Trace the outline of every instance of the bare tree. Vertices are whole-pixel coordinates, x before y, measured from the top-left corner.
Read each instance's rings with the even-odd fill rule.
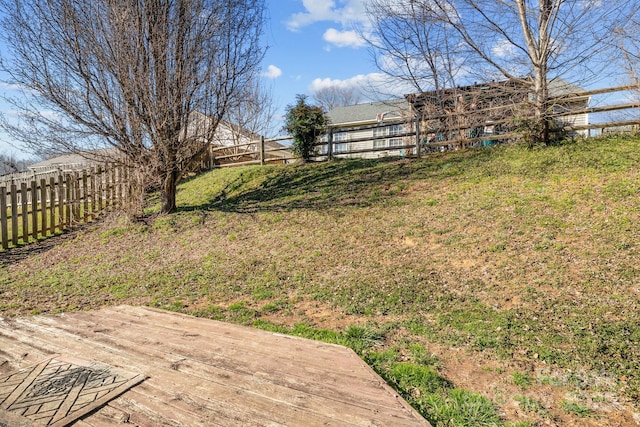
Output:
[[[346,87],[335,85],[330,85],[317,90],[313,94],[313,98],[316,103],[323,108],[325,113],[338,107],[353,105],[361,101],[362,95],[358,89],[351,87]]]
[[[438,91],[444,89],[449,89],[456,86],[462,73],[465,58],[457,49],[454,30],[440,18],[434,6],[425,1],[419,2],[412,0],[370,0],[367,4],[366,9],[369,20],[369,25],[360,29],[361,36],[370,44],[373,59],[378,69],[394,81],[401,82],[401,86],[417,92]]]
[[[635,85],[640,85],[640,16],[637,16],[627,22],[625,26],[618,29],[618,33],[620,34],[619,45],[620,50],[622,53],[622,65],[631,83]]]
[[[385,43],[386,55],[404,62],[405,67],[412,80],[420,80],[425,64],[417,63],[411,55],[402,55],[417,44],[420,48],[419,53],[429,53],[421,56],[433,60],[425,65],[434,88],[437,88],[442,78],[447,85],[462,80],[469,82],[477,80],[507,79],[517,84],[513,86],[530,92],[536,123],[541,124],[538,138],[545,143],[549,143],[550,82],[559,77],[566,77],[573,81],[592,78],[602,72],[604,61],[598,61],[610,45],[609,41],[615,34],[614,30],[636,13],[635,0],[614,0],[606,2],[599,0],[503,0],[373,0],[374,4],[381,2],[394,12],[399,34],[406,38],[396,41],[397,49],[388,49],[393,44]],[[441,65],[442,46],[446,46],[447,63],[454,66],[448,68]],[[423,40],[417,43],[419,34]]]
[[[21,159],[17,158],[15,154],[11,153],[0,153],[0,175],[4,175],[9,174],[20,172],[27,170],[29,164],[34,162],[31,160]]]
[[[214,144],[229,147],[220,153],[224,155],[237,155],[238,157],[249,154],[256,154],[259,148],[255,143],[244,147],[239,145],[257,141],[262,136],[272,136],[276,132],[273,127],[276,108],[270,87],[265,87],[263,81],[255,77],[240,90],[238,95],[230,105],[224,118],[224,132],[218,132],[214,138]]]
[[[419,2],[412,0],[371,0],[366,7],[370,25],[360,28],[361,35],[369,44],[374,62],[378,68],[389,80],[387,87],[404,91],[428,94],[429,99],[421,103],[420,112],[424,117],[439,117],[435,120],[428,120],[427,126],[435,133],[442,133],[459,126],[455,113],[450,107],[457,97],[455,89],[463,78],[466,56],[457,48],[457,32],[441,18],[435,5],[425,1]],[[410,98],[412,105],[416,105],[416,99]]]
[[[243,87],[254,75],[265,50],[260,42],[264,19],[264,0],[13,0],[0,0],[3,14],[2,28],[9,54],[2,65],[11,77],[10,83],[18,85],[31,97],[12,100],[22,111],[22,122],[4,124],[14,137],[41,151],[84,152],[98,148],[110,147],[119,155],[111,160],[124,159],[145,175],[145,185],[155,185],[161,192],[162,212],[170,212],[176,209],[176,187],[184,172],[201,156],[213,139],[218,125]],[[207,120],[193,119],[196,112],[206,116]]]

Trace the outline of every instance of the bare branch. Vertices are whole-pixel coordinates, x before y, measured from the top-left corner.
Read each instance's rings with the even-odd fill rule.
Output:
[[[345,106],[354,105],[361,101],[362,95],[360,91],[352,87],[342,87],[334,85],[330,86],[327,86],[317,90],[313,95],[313,100],[327,112],[335,108]]]
[[[129,162],[149,171],[147,179],[153,179],[161,191],[163,212],[175,210],[175,188],[182,175],[204,151],[213,138],[218,125],[243,88],[255,75],[264,51],[260,43],[263,24],[264,0],[209,1],[205,0],[89,0],[81,2],[73,0],[0,0],[4,18],[2,22],[3,35],[10,52],[2,66],[11,76],[10,83],[21,86],[31,97],[11,100],[23,112],[20,123],[4,123],[11,134],[39,151],[82,152],[107,147],[113,148]],[[207,115],[206,126],[188,127],[195,112]]]
[[[618,0],[606,2],[595,0],[568,1],[564,0],[372,0],[367,10],[370,17],[372,31],[368,38],[376,63],[385,72],[411,82],[418,92],[435,92],[481,81],[503,80],[518,83],[512,87],[532,93],[532,106],[543,129],[542,141],[548,142],[547,120],[550,109],[549,84],[558,78],[564,77],[577,85],[602,76],[611,60],[605,54],[611,47],[618,28],[637,15],[637,6],[633,0]]]

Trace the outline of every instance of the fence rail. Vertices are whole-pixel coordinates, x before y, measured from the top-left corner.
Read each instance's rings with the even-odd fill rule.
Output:
[[[514,113],[522,114],[523,104],[506,104],[473,111],[456,111],[432,115],[426,118],[413,117],[386,121],[358,126],[332,127],[324,139],[315,144],[316,153],[312,156],[312,160],[321,161],[333,158],[348,157],[420,156],[424,153],[435,152],[490,145],[517,139],[522,135],[513,128]],[[576,132],[588,137],[611,129],[640,129],[640,118],[628,120],[610,120],[584,124],[572,123],[571,117],[590,115],[617,112],[634,112],[637,118],[640,111],[640,102],[626,101],[607,105],[568,107],[572,103],[585,100],[592,96],[639,89],[636,84],[572,93],[550,99],[555,111],[550,115],[564,131],[571,133]],[[275,161],[287,162],[298,160],[291,153],[275,158],[268,158],[269,153],[290,150],[287,146],[274,149],[267,148],[269,143],[292,139],[291,137],[257,140],[235,146],[214,148],[210,154],[210,168],[271,163]],[[395,126],[403,130],[381,135],[375,135],[382,128]],[[440,119],[448,119],[449,123],[433,126]],[[486,126],[495,129],[488,133]],[[228,150],[236,150],[235,154],[229,154]],[[524,115],[521,119],[534,118]],[[339,140],[335,134],[340,134]],[[510,111],[511,115],[504,112]]]
[[[21,173],[0,177],[0,236],[3,249],[43,238],[63,231],[77,224],[93,221],[104,211],[120,205],[133,194],[126,167],[113,165],[94,165],[86,169],[55,169]],[[315,143],[316,153],[312,156],[313,160],[320,161],[343,157],[420,156],[424,153],[482,146],[512,140],[519,135],[507,126],[498,132],[499,125],[508,124],[509,119],[496,117],[492,120],[492,113],[514,106],[496,106],[482,110],[475,110],[466,118],[464,112],[453,112],[447,115],[432,115],[426,121],[415,116],[409,119],[372,123],[364,126],[336,127],[330,129],[325,139]],[[200,170],[243,165],[261,165],[273,163],[286,163],[298,160],[291,152],[291,136],[267,139],[263,138],[230,146],[211,146],[200,162]],[[637,117],[640,102],[627,102],[617,104],[556,111],[552,117],[561,121],[565,116],[623,111],[634,111]],[[564,130],[589,133],[593,130],[603,132],[607,129],[640,128],[640,119],[582,124],[564,123]],[[553,100],[568,101],[595,95],[637,89],[637,86],[624,86],[569,94]],[[444,130],[429,124],[442,117],[462,119],[451,121]],[[489,124],[496,127],[496,132],[478,134],[475,130]],[[389,132],[379,132],[387,128]]]
[[[17,179],[9,183],[5,182],[0,184],[0,236],[3,249],[27,243],[59,233],[76,225],[93,221],[104,212],[120,205],[131,196],[132,190],[129,181],[126,166],[104,165],[82,170],[67,171],[55,170],[34,178],[31,174],[31,180]]]

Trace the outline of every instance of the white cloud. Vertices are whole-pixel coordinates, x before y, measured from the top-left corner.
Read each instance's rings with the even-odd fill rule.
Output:
[[[336,1],[332,0],[301,0],[306,12],[294,13],[287,22],[287,28],[292,31],[296,31],[303,27],[317,22],[326,21],[341,23],[345,25],[355,22],[362,22],[366,19],[365,8],[365,4],[366,0],[338,0],[339,5],[336,5]]]
[[[340,31],[333,28],[329,28],[323,35],[324,40],[338,47],[349,47],[358,48],[364,46],[365,42],[359,35],[356,31]]]
[[[349,88],[361,88],[363,84],[367,82],[371,78],[372,74],[376,74],[378,73],[374,73],[367,75],[358,75],[345,80],[326,78],[315,78],[309,86],[309,92],[314,93],[320,90],[328,87]]]
[[[492,54],[496,57],[501,59],[511,57],[515,54],[515,47],[512,43],[505,39],[501,39],[492,49]]]
[[[263,76],[270,79],[275,79],[281,76],[282,74],[282,70],[276,66],[274,65],[270,65],[267,67],[267,71],[263,73]]]
[[[0,82],[0,89],[9,90],[22,90],[23,88],[23,86],[14,83]]]
[[[296,31],[305,26],[320,21],[333,21],[338,15],[334,12],[335,4],[334,0],[303,0],[302,2],[306,11],[293,14],[287,23],[287,28],[291,31]]]
[[[399,98],[405,94],[412,92],[411,88],[404,82],[397,80],[391,80],[389,76],[383,73],[370,73],[368,74],[360,74],[347,79],[316,78],[311,83],[308,88],[309,93],[314,93],[321,89],[329,87],[346,88],[357,90],[364,95],[367,100],[372,101],[376,100],[381,97],[384,99]]]

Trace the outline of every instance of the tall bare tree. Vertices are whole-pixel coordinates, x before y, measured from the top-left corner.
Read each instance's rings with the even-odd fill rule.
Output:
[[[406,0],[371,0],[365,5],[370,25],[360,28],[361,36],[369,43],[374,61],[378,69],[394,81],[400,82],[401,87],[418,92],[433,91],[455,87],[463,70],[465,58],[457,49],[455,31],[441,19],[434,5],[424,1]]]
[[[214,137],[217,127],[240,90],[254,75],[264,52],[260,41],[264,20],[265,0],[1,0],[3,37],[10,52],[1,64],[10,76],[10,83],[18,85],[31,97],[12,100],[22,111],[22,122],[4,122],[12,136],[39,150],[86,152],[91,149],[109,147],[141,171],[146,171],[146,183],[160,189],[163,213],[176,210],[176,187],[184,173],[202,154]],[[193,121],[195,111],[209,119]]]
[[[620,51],[622,52],[621,63],[627,74],[629,80],[631,84],[640,85],[640,16],[637,16],[627,22],[625,26],[618,29],[618,33],[620,34],[619,45]]]
[[[407,37],[397,43],[398,49],[387,49],[387,56],[406,51],[406,46],[414,46],[418,37],[409,33],[419,27],[423,41],[420,46],[432,46],[436,64],[440,59],[439,47],[445,34],[448,63],[460,66],[452,73],[435,65],[428,68],[435,88],[439,84],[435,76],[457,77],[458,81],[465,79],[469,82],[475,80],[508,79],[532,93],[532,108],[537,123],[541,124],[538,138],[545,143],[549,142],[548,112],[550,108],[549,83],[560,76],[574,81],[596,76],[603,71],[603,54],[611,44],[609,39],[615,35],[614,30],[636,13],[634,0],[613,0],[606,2],[599,0],[374,0],[374,4],[380,1],[394,11],[398,28],[403,30]],[[423,64],[417,63],[410,57],[403,61],[409,75],[420,77]]]
[[[3,175],[10,174],[27,170],[29,164],[33,163],[34,160],[20,159],[13,153],[0,153],[0,176]]]
[[[313,100],[327,112],[335,108],[357,104],[362,98],[362,94],[357,88],[351,87],[346,87],[335,85],[330,85],[317,90],[313,94]]]
[[[214,141],[217,145],[230,147],[220,154],[242,156],[248,153],[256,154],[258,150],[257,144],[238,147],[239,144],[245,144],[250,141],[255,142],[262,136],[273,136],[276,131],[273,127],[276,108],[270,88],[265,86],[263,82],[256,76],[240,90],[240,96],[236,97],[230,105],[224,118],[226,131],[216,134]]]

